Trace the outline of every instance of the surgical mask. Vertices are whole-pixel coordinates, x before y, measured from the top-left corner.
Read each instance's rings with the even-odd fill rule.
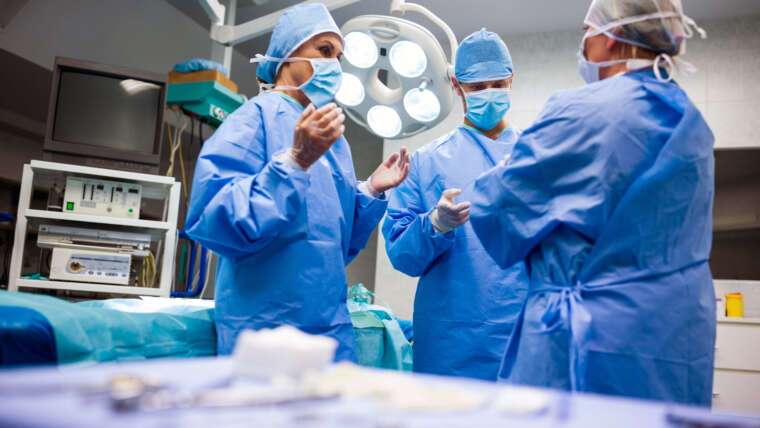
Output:
[[[673,58],[665,54],[658,55],[654,60],[648,59],[639,59],[635,58],[612,60],[600,62],[591,62],[586,59],[583,52],[583,41],[577,54],[578,60],[578,67],[579,73],[585,82],[588,84],[596,82],[600,80],[600,69],[611,66],[616,64],[625,63],[628,70],[636,70],[651,66],[657,79],[663,82],[667,82],[672,80],[674,72],[677,68],[686,72],[694,72],[696,69],[690,64],[677,58]],[[664,68],[666,71],[666,75],[661,74]]]
[[[626,59],[612,60],[600,62],[591,62],[586,59],[583,52],[583,45],[582,45],[577,54],[578,60],[578,67],[579,73],[584,81],[589,84],[599,81],[601,79],[600,74],[600,69],[611,66],[616,64],[625,63],[629,60]]]
[[[342,82],[342,71],[339,60],[332,58],[306,58],[302,57],[278,58],[258,55],[250,60],[250,63],[268,61],[282,62],[309,61],[313,70],[312,75],[306,82],[297,87],[284,85],[282,86],[276,86],[273,84],[261,84],[262,90],[299,90],[318,108],[330,103],[334,98]]]
[[[464,92],[467,109],[466,118],[474,125],[481,130],[487,131],[493,129],[503,118],[511,106],[511,90],[504,88],[491,88],[473,92]]]

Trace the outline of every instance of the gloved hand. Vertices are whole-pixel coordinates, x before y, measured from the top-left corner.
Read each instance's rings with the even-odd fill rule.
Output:
[[[394,153],[387,159],[377,167],[368,181],[368,184],[373,191],[380,194],[401,184],[407,178],[409,171],[409,155],[406,147],[402,147],[399,152]]]
[[[305,170],[307,169],[323,155],[345,131],[344,121],[346,117],[334,102],[317,109],[311,104],[306,108],[296,124],[293,145],[289,153],[295,162]]]
[[[441,233],[446,233],[465,223],[469,220],[471,202],[463,202],[456,204],[453,199],[463,192],[459,189],[446,189],[443,193],[436,207],[431,213],[430,218],[434,228]]]

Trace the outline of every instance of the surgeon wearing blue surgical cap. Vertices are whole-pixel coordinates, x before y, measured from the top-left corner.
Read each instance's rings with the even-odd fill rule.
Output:
[[[709,406],[711,402],[715,343],[715,295],[708,261],[711,247],[714,182],[713,134],[697,108],[674,79],[685,64],[680,57],[686,38],[703,31],[684,13],[679,0],[595,0],[590,7],[578,52],[579,70],[587,85],[553,94],[536,120],[518,139],[508,162],[483,174],[466,195],[472,202],[471,223],[486,250],[502,268],[525,259],[530,277],[528,296],[505,355],[499,377],[512,383]]]
[[[257,74],[265,90],[234,112],[204,145],[196,166],[186,227],[190,236],[219,255],[216,282],[216,324],[219,354],[230,354],[241,330],[292,325],[308,333],[330,336],[338,340],[337,360],[355,358],[353,330],[346,305],[347,283],[345,267],[362,249],[388,206],[383,193],[404,181],[408,171],[408,157],[404,148],[380,165],[367,181],[356,182],[349,144],[343,136],[345,115],[331,102],[340,84],[341,69],[338,60],[342,53],[343,39],[330,14],[321,3],[294,6],[283,13],[274,29],[266,55],[253,60],[260,63]]]
[[[414,370],[418,372],[469,377],[495,381],[502,357],[527,291],[528,279],[524,264],[518,261],[508,266],[498,266],[488,255],[468,222],[470,203],[455,200],[461,189],[510,154],[518,133],[507,121],[507,113],[511,105],[510,92],[513,76],[513,65],[507,46],[497,34],[481,29],[465,38],[457,50],[453,86],[462,98],[465,114],[462,124],[450,133],[430,143],[413,154],[411,161],[410,177],[392,193],[383,229],[387,252],[394,267],[409,275],[420,277],[414,304]]]

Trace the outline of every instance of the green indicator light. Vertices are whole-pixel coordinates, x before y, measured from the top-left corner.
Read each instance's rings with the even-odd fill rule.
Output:
[[[73,211],[74,209],[74,202],[67,202],[66,205],[66,210],[69,211]]]

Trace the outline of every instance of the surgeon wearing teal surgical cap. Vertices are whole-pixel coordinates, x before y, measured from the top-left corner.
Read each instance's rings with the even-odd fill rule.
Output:
[[[292,325],[308,333],[330,336],[338,340],[337,359],[354,359],[354,335],[346,305],[347,283],[345,267],[362,249],[384,213],[387,205],[384,193],[404,180],[408,172],[408,157],[404,149],[388,158],[366,181],[358,182],[355,176],[349,144],[343,136],[345,116],[332,100],[340,84],[341,72],[339,62],[343,47],[343,38],[324,4],[313,3],[293,7],[284,12],[274,29],[266,55],[253,60],[260,63],[257,74],[265,90],[234,112],[205,144],[196,165],[186,229],[190,236],[219,255],[216,283],[216,324],[219,354],[230,354],[241,330]]]
[[[469,203],[454,201],[461,189],[509,155],[519,134],[507,121],[513,72],[512,60],[506,45],[497,34],[481,29],[464,39],[457,51],[453,84],[465,107],[463,123],[452,132],[420,149],[412,156],[410,176],[391,196],[383,232],[389,257],[395,268],[409,275],[420,277],[414,303],[414,370],[419,372],[469,377],[495,381],[502,357],[527,291],[528,278],[522,261],[501,268],[488,255],[468,222]]]

